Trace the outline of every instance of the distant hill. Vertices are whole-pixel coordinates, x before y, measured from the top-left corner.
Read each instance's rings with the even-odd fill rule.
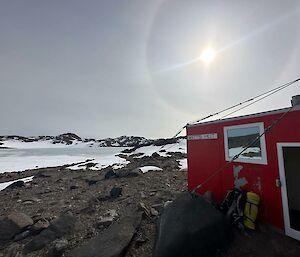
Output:
[[[77,146],[100,147],[133,147],[135,148],[145,146],[154,145],[158,146],[172,143],[177,142],[177,139],[146,139],[145,137],[133,136],[122,136],[115,138],[96,139],[92,138],[82,138],[74,133],[65,133],[57,136],[35,136],[27,137],[15,135],[0,136],[0,145],[7,147],[12,147],[19,143],[23,145],[27,145],[26,143],[32,143],[29,145],[35,145],[35,148],[39,146],[44,147],[56,145],[63,146],[63,145],[70,146]]]

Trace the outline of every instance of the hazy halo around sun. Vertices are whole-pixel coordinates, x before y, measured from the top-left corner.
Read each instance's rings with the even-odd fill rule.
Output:
[[[200,60],[207,64],[212,62],[215,59],[216,53],[214,49],[210,47],[206,47],[208,48],[205,48],[202,52],[200,56]]]

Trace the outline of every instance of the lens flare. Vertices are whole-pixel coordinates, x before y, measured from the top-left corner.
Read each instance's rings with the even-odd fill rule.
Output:
[[[205,48],[202,53],[200,57],[200,58],[203,62],[209,64],[207,63],[211,63],[214,60],[216,55],[216,51],[213,49],[209,47],[210,48]]]

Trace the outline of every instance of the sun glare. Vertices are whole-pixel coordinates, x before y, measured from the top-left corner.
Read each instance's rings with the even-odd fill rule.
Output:
[[[209,63],[210,63],[215,59],[216,53],[214,49],[210,48],[205,48],[202,53],[200,57],[200,58],[203,62],[208,64]]]

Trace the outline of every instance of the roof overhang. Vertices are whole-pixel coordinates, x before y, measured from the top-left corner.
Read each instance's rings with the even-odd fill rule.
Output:
[[[219,119],[211,121],[202,122],[191,124],[187,124],[187,127],[192,127],[204,125],[209,124],[221,123],[223,122],[239,120],[244,119],[260,117],[277,114],[283,113],[287,111],[293,107],[286,107],[288,108],[284,108],[267,111],[263,112],[245,115],[232,117],[224,119]],[[296,105],[298,106],[294,106],[291,112],[300,110],[300,106]]]

